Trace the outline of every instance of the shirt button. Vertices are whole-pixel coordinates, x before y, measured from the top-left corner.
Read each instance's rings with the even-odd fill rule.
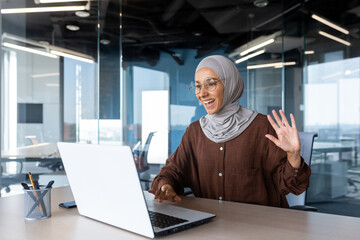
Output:
[[[222,173],[219,173],[220,178],[222,175]]]
[[[296,175],[298,174],[294,174],[294,177],[298,176]]]
[[[222,198],[223,197],[219,196],[219,200],[222,200]]]
[[[300,170],[296,169],[294,171],[295,173],[299,173],[297,172]]]
[[[223,147],[220,147],[221,152],[223,149]]]

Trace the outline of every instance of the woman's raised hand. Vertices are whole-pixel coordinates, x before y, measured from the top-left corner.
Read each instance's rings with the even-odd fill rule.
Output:
[[[170,201],[177,202],[181,200],[180,196],[177,195],[172,186],[168,184],[165,184],[158,190],[151,189],[147,191],[155,195],[155,199],[158,199],[160,203],[161,202],[164,200],[168,200]]]
[[[298,132],[296,128],[296,123],[293,114],[290,114],[291,122],[291,126],[289,123],[283,111],[279,110],[282,120],[281,120],[275,110],[273,110],[272,113],[275,119],[275,122],[270,115],[267,115],[268,120],[276,132],[278,138],[275,137],[269,134],[264,135],[280,148],[284,150],[287,154],[288,161],[289,161],[293,168],[299,168],[301,160],[300,153],[301,145],[299,136]]]

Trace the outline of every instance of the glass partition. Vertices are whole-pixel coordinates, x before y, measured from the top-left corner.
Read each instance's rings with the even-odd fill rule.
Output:
[[[98,121],[98,85],[96,71],[96,67],[94,63],[83,62],[72,59],[64,59],[63,77],[64,75],[63,98],[64,102],[63,105],[64,109],[63,113],[64,121],[63,120],[64,128],[64,141],[72,142],[93,143],[98,143],[98,134],[99,130]]]
[[[11,0],[1,2],[1,150],[2,182],[1,194],[5,196],[17,192],[19,181],[27,181],[25,172],[31,171],[41,179],[51,174],[65,176],[55,143],[61,141],[95,144],[129,145],[132,149],[141,176],[148,180],[147,186],[179,144],[188,125],[207,113],[196,97],[188,89],[190,82],[194,79],[195,69],[200,60],[209,55],[219,54],[231,58],[238,68],[245,83],[245,90],[239,104],[267,115],[273,109],[284,109],[287,116],[291,113],[295,115],[298,131],[317,132],[318,136],[315,142],[311,167],[313,172],[307,194],[308,203],[317,207],[320,212],[354,215],[353,211],[343,210],[357,207],[359,202],[360,176],[358,159],[359,141],[359,67],[359,4],[355,1],[327,2],[323,0],[302,1],[298,0],[276,1],[198,1],[194,0],[158,1],[101,0],[79,1],[51,1],[45,4],[40,1]],[[23,8],[27,9],[60,6],[77,7],[69,11],[56,11],[31,13],[17,12],[12,9]],[[146,152],[146,158],[138,160],[140,152]],[[64,177],[56,182],[60,185],[67,184]],[[15,182],[8,179],[19,176]]]
[[[308,192],[307,199],[308,203],[317,206],[320,210],[327,209],[331,213],[344,213],[351,216],[358,216],[352,212],[358,208],[360,199],[358,190],[360,177],[358,158],[359,140],[359,83],[360,79],[359,40],[353,29],[359,29],[358,15],[355,6],[338,6],[340,11],[347,7],[347,13],[342,17],[334,17],[329,14],[318,12],[316,3],[307,3],[308,24],[305,38],[304,61],[304,130],[318,133],[313,150],[311,185]]]
[[[252,109],[256,109],[260,113],[265,114],[270,114],[273,109],[277,110],[282,109],[282,68],[274,68],[272,67],[270,68],[249,69],[248,72],[248,107]]]
[[[98,2],[92,1],[78,3],[66,3],[59,1],[44,3],[40,1],[1,1],[1,127],[1,195],[5,196],[22,192],[20,182],[29,182],[27,172],[32,172],[34,179],[45,185],[51,179],[55,180],[55,187],[67,184],[65,173],[57,148],[56,142],[62,141],[98,143],[99,139],[98,114],[99,91],[97,71],[98,46],[97,42],[98,36],[97,28],[98,22]],[[64,6],[75,9],[59,12],[58,8]],[[88,34],[84,34],[85,28],[91,28],[95,31]],[[25,12],[32,8],[35,12]],[[47,11],[43,11],[44,7],[48,7]]]

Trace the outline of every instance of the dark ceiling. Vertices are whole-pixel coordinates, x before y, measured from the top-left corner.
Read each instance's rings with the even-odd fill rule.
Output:
[[[90,1],[90,16],[85,18],[78,17],[72,12],[17,14],[2,15],[3,31],[38,41],[45,41],[53,45],[81,52],[92,56],[96,59],[98,47],[97,38],[111,40],[109,45],[100,45],[104,50],[109,52],[118,50],[121,41],[125,61],[146,61],[154,65],[161,51],[172,55],[179,65],[183,63],[176,53],[176,49],[197,49],[197,59],[217,49],[224,49],[224,53],[229,53],[250,40],[265,34],[270,34],[280,30],[284,27],[285,33],[291,36],[302,36],[304,29],[307,34],[320,26],[314,20],[310,21],[310,14],[314,12],[332,21],[350,29],[352,38],[358,38],[360,14],[360,0],[310,0],[306,1],[292,0],[269,0],[267,7],[256,7],[253,0],[123,0],[121,5],[119,0],[103,0],[99,1]],[[2,8],[21,7],[39,7],[34,1],[2,0]],[[70,31],[65,26],[69,24],[79,25],[80,30],[76,32]],[[86,2],[56,4],[59,5],[84,5]],[[54,4],[41,4],[41,6],[54,6]],[[122,37],[120,42],[120,25],[122,32]],[[303,22],[309,23],[303,28]],[[286,25],[281,24],[285,18]],[[100,31],[98,32],[98,22]]]

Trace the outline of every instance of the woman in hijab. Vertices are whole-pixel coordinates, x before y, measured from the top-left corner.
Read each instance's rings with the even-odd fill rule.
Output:
[[[279,111],[281,119],[273,109],[274,120],[270,115],[266,116],[240,106],[237,102],[243,93],[244,83],[237,68],[228,58],[218,55],[203,58],[196,69],[194,88],[194,92],[205,108],[208,114],[197,121],[191,123],[184,134],[180,144],[174,153],[167,159],[166,164],[154,180],[149,192],[155,194],[155,199],[175,201],[180,201],[185,187],[191,188],[194,195],[198,197],[282,207],[288,207],[285,195],[290,192],[298,195],[306,190],[309,183],[310,169],[304,162],[300,155],[300,141],[294,117],[291,113],[291,125],[289,124],[283,111]]]

